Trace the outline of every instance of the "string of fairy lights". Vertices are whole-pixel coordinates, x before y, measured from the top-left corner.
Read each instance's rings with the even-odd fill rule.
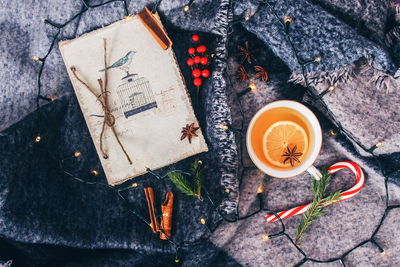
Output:
[[[183,247],[195,246],[209,239],[215,230],[222,221],[231,223],[247,219],[261,212],[274,214],[279,220],[281,227],[279,232],[272,234],[265,233],[260,237],[265,241],[282,236],[288,239],[293,246],[302,254],[303,258],[296,266],[300,266],[307,262],[325,263],[338,262],[343,266],[346,266],[345,259],[352,251],[368,243],[372,244],[377,248],[380,253],[384,254],[387,251],[376,241],[376,236],[382,226],[385,219],[391,210],[400,208],[400,205],[389,205],[388,177],[397,170],[386,173],[379,158],[373,151],[382,145],[381,141],[369,149],[364,146],[342,126],[329,109],[323,99],[324,96],[336,89],[336,85],[332,84],[324,91],[320,94],[316,94],[309,84],[306,73],[306,66],[314,63],[318,64],[322,59],[318,57],[305,62],[301,60],[291,39],[290,34],[290,25],[293,21],[293,18],[287,17],[281,18],[276,12],[273,6],[266,0],[259,0],[260,4],[266,5],[271,13],[280,24],[299,65],[301,68],[306,87],[306,93],[323,107],[327,115],[335,125],[335,129],[331,129],[329,132],[332,136],[336,136],[340,134],[358,145],[361,149],[370,154],[377,163],[385,179],[385,210],[378,224],[370,237],[343,253],[340,257],[336,257],[325,260],[321,260],[308,257],[306,253],[298,246],[286,231],[285,225],[277,213],[265,207],[263,197],[264,188],[261,184],[257,190],[256,194],[259,204],[259,206],[257,210],[241,217],[237,211],[234,218],[228,218],[221,212],[209,193],[206,188],[203,188],[206,198],[217,212],[219,213],[222,219],[213,230],[208,227],[206,218],[201,218],[199,221],[207,230],[205,234],[195,242],[188,242],[184,241],[179,243],[172,238],[166,237],[175,250],[175,262],[181,262],[181,257],[180,252]],[[37,134],[33,141],[36,143],[43,142],[46,146],[46,141],[41,131],[41,126],[44,121],[45,115],[40,108],[40,101],[54,101],[58,98],[55,96],[43,96],[41,90],[41,76],[47,59],[54,47],[58,39],[63,28],[76,20],[79,20],[83,14],[91,9],[99,7],[115,2],[121,2],[123,6],[125,19],[132,18],[129,13],[127,0],[111,0],[91,6],[86,0],[81,0],[82,4],[81,10],[65,22],[61,24],[53,22],[47,19],[41,20],[46,24],[57,29],[49,48],[43,57],[35,56],[32,58],[41,64],[38,72],[37,81],[37,95],[36,99],[37,113]],[[81,151],[75,151],[73,155],[69,157],[60,159],[56,156],[48,149],[46,149],[50,157],[57,162],[61,171],[66,175],[79,182],[90,185],[96,184],[105,186],[116,192],[121,199],[127,202],[129,201],[122,195],[123,191],[138,187],[140,185],[136,182],[120,187],[111,186],[106,183],[94,181],[88,181],[65,170],[63,165],[65,160],[72,157],[81,157]],[[240,141],[239,152],[242,156],[244,151],[243,137],[246,131],[244,127],[244,114],[241,101],[241,98],[252,92],[256,91],[256,85],[252,83],[247,88],[236,94],[240,114],[242,118],[240,129],[236,129],[229,125],[220,125],[221,128],[227,131],[231,131],[239,135]],[[252,16],[247,12],[242,18],[231,21],[228,28],[228,40],[233,31],[232,25],[238,23],[249,20]],[[242,167],[240,177],[243,177],[246,171],[257,168],[254,166],[244,166],[243,157],[240,157]],[[133,209],[128,209],[145,224],[150,225],[150,221]],[[152,176],[161,181],[167,177],[168,173],[162,176],[149,169],[148,171]],[[190,12],[190,8],[195,0],[190,0],[182,7],[184,12]],[[161,0],[156,0],[151,12],[156,13]],[[100,173],[96,170],[91,170],[91,174],[96,176]],[[228,194],[231,192],[227,189],[224,193]],[[232,84],[228,76],[228,81]]]

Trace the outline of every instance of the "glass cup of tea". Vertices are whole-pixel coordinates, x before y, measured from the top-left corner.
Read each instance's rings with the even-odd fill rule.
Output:
[[[322,143],[322,131],[318,120],[312,111],[302,104],[298,102],[286,100],[271,102],[259,110],[253,117],[248,128],[246,138],[247,149],[251,159],[258,168],[265,173],[273,177],[282,178],[287,178],[292,177],[307,171],[318,180],[323,176],[313,165],[320,151]]]

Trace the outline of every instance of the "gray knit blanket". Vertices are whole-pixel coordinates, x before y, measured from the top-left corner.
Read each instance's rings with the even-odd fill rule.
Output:
[[[85,0],[6,1],[0,0],[1,58],[0,135],[0,266],[293,266],[300,263],[306,266],[400,266],[399,210],[400,190],[400,5],[398,0],[265,0],[125,1]],[[174,44],[173,48],[192,98],[196,95],[189,68],[185,64],[191,35],[197,33],[215,56],[210,66],[212,73],[201,89],[199,105],[195,106],[195,112],[204,131],[210,151],[155,172],[161,176],[170,168],[185,169],[194,160],[202,159],[207,173],[204,193],[208,193],[209,199],[199,200],[181,193],[169,181],[161,181],[149,173],[134,179],[138,186],[122,192],[126,201],[105,185],[104,174],[57,47],[50,49],[53,42],[72,38],[141,11],[146,6],[155,7]],[[366,176],[366,184],[360,193],[351,199],[326,208],[326,213],[309,228],[300,251],[288,239],[293,236],[302,216],[296,216],[283,220],[285,233],[272,238],[264,238],[282,232],[282,223],[266,223],[264,217],[268,214],[310,202],[312,195],[309,175],[302,174],[290,179],[274,179],[255,168],[246,151],[245,132],[252,117],[262,106],[282,98],[304,103],[316,113],[323,130],[323,147],[315,165],[320,168],[344,160],[354,161],[362,168]],[[161,203],[166,190],[176,193],[176,204],[174,208],[173,243],[158,239],[143,221],[148,215],[143,187],[154,187],[157,201]],[[270,76],[266,82],[251,75],[250,80],[241,82],[235,77],[240,65],[244,65],[252,75],[254,69],[238,56],[238,46],[243,46],[247,41],[254,52],[255,64],[265,68]],[[354,183],[354,175],[347,170],[333,176],[329,191],[349,189]],[[241,95],[250,83],[254,83],[257,90]],[[255,193],[261,184],[265,189],[262,194]],[[75,151],[81,151],[81,157],[71,157]],[[261,202],[264,210],[258,211]]]

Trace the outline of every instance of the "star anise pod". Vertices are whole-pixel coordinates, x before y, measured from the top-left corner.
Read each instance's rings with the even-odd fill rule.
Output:
[[[242,59],[242,63],[246,61],[250,64],[253,62],[251,61],[255,61],[255,56],[252,54],[258,50],[252,50],[249,45],[248,41],[247,40],[244,44],[244,46],[238,46],[239,53],[238,51],[239,57],[240,55]]]
[[[301,152],[296,152],[297,148],[297,145],[295,145],[291,150],[289,146],[288,145],[287,150],[283,155],[280,156],[285,157],[285,159],[283,162],[284,165],[288,160],[293,168],[294,165],[295,163],[296,162],[300,163],[300,160],[297,158],[303,155],[303,153]]]
[[[193,136],[197,137],[198,135],[197,136],[196,131],[201,127],[196,127],[195,128],[194,123],[189,124],[191,125],[188,124],[187,123],[185,127],[182,127],[182,132],[181,130],[182,135],[180,139],[181,140],[188,138],[190,145]]]
[[[237,72],[236,77],[240,82],[242,82],[249,79],[250,78],[249,75],[244,67],[245,66],[240,65],[240,66]]]
[[[256,72],[257,73],[253,76],[256,78],[260,78],[263,81],[267,81],[269,78],[268,72],[261,66],[257,66],[259,65],[255,66],[254,68]]]

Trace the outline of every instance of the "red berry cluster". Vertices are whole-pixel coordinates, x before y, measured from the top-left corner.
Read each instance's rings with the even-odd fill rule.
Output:
[[[206,67],[209,63],[208,55],[204,54],[207,50],[206,46],[202,45],[201,45],[196,48],[190,47],[188,50],[190,57],[187,61],[186,64],[192,68],[192,75],[194,78],[193,82],[195,86],[199,87],[202,85],[202,81],[201,77],[206,78],[210,76],[210,72]],[[194,42],[198,42],[201,38],[197,35],[192,35],[192,41]]]

